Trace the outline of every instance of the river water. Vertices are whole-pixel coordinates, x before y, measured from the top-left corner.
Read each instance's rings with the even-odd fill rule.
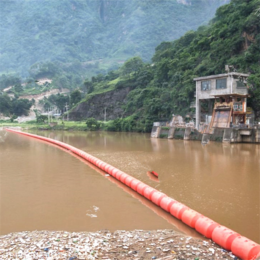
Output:
[[[168,214],[101,171],[68,152],[35,139],[11,133],[0,131],[0,234],[26,230],[56,230],[79,231],[94,231],[103,229],[114,230],[123,229],[127,230],[138,229],[160,229],[173,228],[189,235],[196,236],[196,232],[172,217]],[[135,177],[147,184],[163,192],[193,209],[259,243],[260,237],[260,151],[259,145],[246,144],[226,144],[210,142],[207,146],[195,141],[153,139],[147,134],[95,132],[46,132],[42,131],[34,133],[62,141],[77,147]],[[159,174],[159,180],[148,174],[152,170]]]

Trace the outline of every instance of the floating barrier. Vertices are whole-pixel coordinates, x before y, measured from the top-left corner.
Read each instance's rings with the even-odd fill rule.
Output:
[[[219,224],[208,218],[204,216],[201,216],[197,221],[195,225],[195,229],[201,234],[208,238],[212,238],[212,234],[216,227],[220,225]]]
[[[239,234],[223,226],[218,226],[213,230],[212,235],[212,240],[216,243],[223,247],[223,248],[227,250],[231,250],[231,246],[233,242],[236,238],[240,236]]]
[[[195,226],[198,220],[202,215],[195,211],[191,209],[186,209],[183,213],[181,218],[182,222],[183,222],[193,228],[195,228]]]
[[[231,246],[231,249],[232,253],[236,255],[242,259],[254,260],[259,257],[260,257],[260,245],[259,245],[252,241],[246,238],[247,237],[237,236],[239,237],[235,238]]]
[[[239,257],[243,260],[254,260],[258,257],[260,257],[260,245],[240,235],[234,231],[226,227],[220,225],[212,220],[189,208],[183,204],[173,199],[131,176],[89,154],[63,142],[40,136],[7,128],[4,130],[11,132],[20,134],[42,140],[43,141],[51,143],[66,149],[70,151],[96,166],[100,169],[108,173],[116,179],[132,189],[169,213],[197,231],[206,237],[212,239],[217,244],[227,250],[231,250],[233,254]]]

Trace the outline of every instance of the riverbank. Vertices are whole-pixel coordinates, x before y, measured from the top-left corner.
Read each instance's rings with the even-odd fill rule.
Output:
[[[142,230],[110,232],[106,230],[95,232],[77,232],[55,231],[36,231],[11,233],[7,235],[0,236],[0,259],[17,259],[30,260],[37,259],[56,260],[67,259],[71,260],[76,259],[136,259],[143,260],[154,259],[171,260],[176,259],[191,260],[235,259],[239,259],[230,252],[223,249],[210,240],[207,239],[203,240],[186,236],[174,230],[160,230],[148,231]]]
[[[70,131],[87,131],[88,129],[86,123],[87,122],[63,121],[56,121],[52,123],[48,124],[49,123],[36,123],[35,121],[19,123],[18,122],[14,122],[0,121],[0,127],[19,127],[23,130],[51,130]]]

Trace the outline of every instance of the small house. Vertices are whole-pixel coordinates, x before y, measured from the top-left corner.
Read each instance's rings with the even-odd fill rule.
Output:
[[[250,123],[247,119],[247,102],[248,94],[247,79],[249,75],[247,74],[229,71],[230,66],[226,66],[226,72],[228,73],[195,78],[196,84],[196,100],[195,104],[196,112],[196,128],[199,130],[205,129],[205,124],[209,131],[213,128],[229,128],[235,125],[240,126],[244,126]]]

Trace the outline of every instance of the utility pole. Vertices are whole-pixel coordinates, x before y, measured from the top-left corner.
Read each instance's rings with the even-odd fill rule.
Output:
[[[50,122],[52,122],[52,107],[50,107]]]
[[[67,103],[66,102],[65,109],[66,107],[67,117],[67,121],[69,121],[69,116],[68,109],[69,107]]]
[[[50,118],[49,111],[50,113],[50,108],[47,109],[48,115],[48,125],[50,122]]]

